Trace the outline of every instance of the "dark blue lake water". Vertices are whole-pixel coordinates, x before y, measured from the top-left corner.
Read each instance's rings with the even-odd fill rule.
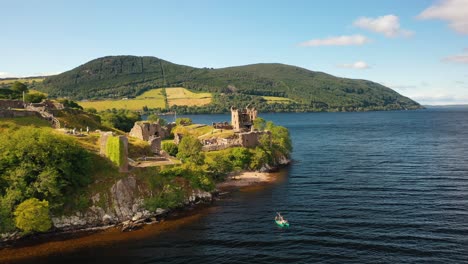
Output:
[[[49,263],[284,263],[468,263],[468,109],[389,112],[345,113],[262,114],[261,117],[289,128],[294,145],[293,163],[285,180],[254,192],[236,192],[215,203],[216,209],[193,222],[177,229],[139,241],[121,242],[115,245],[81,250],[77,252],[48,258]],[[280,211],[291,221],[290,229],[280,229],[273,223],[274,211]],[[208,123],[229,120],[228,115],[192,116],[195,122]]]

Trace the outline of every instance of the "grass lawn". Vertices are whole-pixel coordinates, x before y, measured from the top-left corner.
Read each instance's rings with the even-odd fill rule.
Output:
[[[0,118],[0,132],[10,129],[16,129],[22,126],[33,126],[39,128],[52,129],[51,126],[48,121],[38,117],[30,116],[32,117],[28,117],[6,118]]]

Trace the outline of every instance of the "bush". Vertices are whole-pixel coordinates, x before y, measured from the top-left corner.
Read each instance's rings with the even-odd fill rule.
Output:
[[[96,114],[97,114],[97,110],[96,109],[91,107],[92,108],[86,108],[85,111],[89,113]]]
[[[164,142],[162,145],[162,149],[171,156],[176,157],[176,156],[178,153],[178,147],[175,143],[171,142]]]
[[[73,108],[83,110],[83,107],[79,105],[79,104],[72,100],[64,99],[59,100],[60,104],[61,102],[65,108]]]
[[[185,126],[190,125],[192,124],[192,120],[189,118],[177,118],[176,121],[176,125],[180,125]]]
[[[25,101],[29,103],[39,103],[44,99],[47,97],[44,94],[40,93],[29,93],[25,95]]]
[[[40,201],[35,198],[31,198],[21,203],[16,209],[14,213],[16,227],[20,228],[26,233],[34,232],[36,231],[41,232],[45,232],[51,228],[52,224],[49,214],[49,203],[46,201]]]
[[[155,211],[158,208],[168,209],[175,208],[182,205],[185,199],[184,193],[181,189],[171,185],[167,185],[164,190],[163,190],[155,197],[145,199],[144,204],[145,208],[151,211]]]
[[[90,154],[73,140],[67,137],[58,135],[48,130],[41,130],[29,127],[24,127],[17,130],[0,134],[0,199],[5,199],[11,208],[29,198],[36,198],[49,201],[51,209],[55,209],[61,207],[64,201],[64,197],[89,184],[91,179],[89,174],[91,166]]]
[[[252,155],[252,154],[247,148],[241,147],[235,147],[237,148],[232,148],[230,149],[229,158],[231,161],[234,168],[239,169],[246,169],[248,168],[251,161]]]
[[[126,110],[118,110],[112,109],[114,110],[108,110],[100,113],[101,118],[103,125],[110,127],[113,127],[126,132],[129,132],[134,125],[135,122],[141,120],[141,116],[137,113]]]
[[[181,159],[184,162],[189,162],[193,163],[197,165],[202,165],[204,162],[204,154],[202,151],[202,145],[200,141],[195,137],[190,135],[186,135],[188,136],[184,136],[179,144],[177,158]]]

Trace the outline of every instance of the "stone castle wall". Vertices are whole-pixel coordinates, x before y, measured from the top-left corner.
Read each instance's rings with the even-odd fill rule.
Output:
[[[12,110],[0,109],[0,118],[10,118],[23,117],[34,116],[41,117],[41,116],[38,112],[32,111],[26,111],[20,110],[22,111],[16,110]]]
[[[239,133],[238,136],[238,144],[244,147],[254,147],[258,145],[259,145],[261,136],[266,135],[270,136],[271,138],[271,133],[268,131],[250,131],[252,132]]]
[[[24,105],[22,101],[20,100],[0,100],[0,109],[5,109],[16,108],[23,109],[24,107]]]

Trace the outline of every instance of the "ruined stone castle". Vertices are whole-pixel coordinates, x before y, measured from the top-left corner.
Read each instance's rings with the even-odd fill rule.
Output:
[[[171,130],[173,127],[172,123],[166,126],[162,126],[159,122],[135,122],[134,126],[129,133],[129,136],[137,138],[146,141],[150,144],[152,152],[159,155],[161,148],[161,140],[169,135]]]
[[[236,131],[249,131],[251,130],[253,126],[253,122],[257,117],[257,110],[254,108],[249,108],[249,106],[248,106],[244,109],[240,109],[233,107],[231,107],[231,124],[235,132]]]

